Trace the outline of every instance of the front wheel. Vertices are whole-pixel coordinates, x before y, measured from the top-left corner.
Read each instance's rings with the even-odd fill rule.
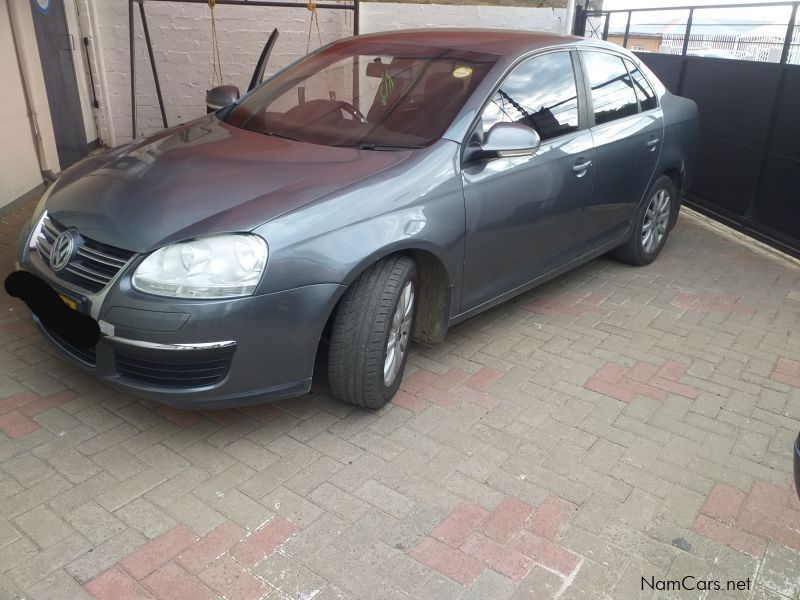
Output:
[[[624,262],[637,266],[644,266],[654,261],[664,247],[670,232],[670,224],[674,222],[675,213],[678,209],[678,200],[674,182],[668,177],[662,175],[656,180],[648,193],[648,197],[645,203],[639,210],[631,238],[623,245],[611,252],[612,256]]]
[[[328,372],[331,391],[340,400],[365,408],[376,409],[385,406],[398,390],[404,370],[410,344],[416,305],[417,287],[416,265],[408,256],[393,256],[378,262],[362,274],[343,295],[335,315],[330,339]]]

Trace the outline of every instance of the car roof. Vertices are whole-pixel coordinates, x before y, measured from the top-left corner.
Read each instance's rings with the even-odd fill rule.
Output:
[[[572,44],[583,41],[584,38],[547,32],[531,32],[518,30],[467,28],[433,28],[424,29],[401,30],[360,35],[350,40],[366,40],[384,43],[424,45],[432,47],[482,52],[504,56],[521,54],[542,48]]]

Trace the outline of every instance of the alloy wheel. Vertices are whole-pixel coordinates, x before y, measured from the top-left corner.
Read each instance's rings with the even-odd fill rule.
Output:
[[[646,254],[651,254],[659,247],[667,232],[671,208],[670,195],[666,189],[661,188],[656,191],[651,198],[646,211],[642,228],[641,238],[642,248]]]
[[[387,345],[384,367],[384,385],[389,388],[394,382],[403,363],[410,339],[415,296],[413,283],[408,280],[402,291],[393,317]]]

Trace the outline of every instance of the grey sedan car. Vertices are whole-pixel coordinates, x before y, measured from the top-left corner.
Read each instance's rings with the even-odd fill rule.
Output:
[[[250,93],[210,115],[95,157],[67,171],[42,199],[21,239],[21,268],[43,281],[73,309],[99,323],[99,342],[88,344],[36,317],[44,335],[70,359],[105,382],[144,397],[183,407],[233,406],[304,394],[310,390],[315,365],[325,367],[332,393],[341,400],[372,409],[386,404],[398,390],[412,338],[426,345],[443,341],[448,327],[607,252],[633,265],[647,265],[659,255],[676,220],[695,162],[698,115],[694,102],[672,95],[632,53],[606,43],[556,35],[490,30],[426,30],[367,35],[334,42],[279,72]]]

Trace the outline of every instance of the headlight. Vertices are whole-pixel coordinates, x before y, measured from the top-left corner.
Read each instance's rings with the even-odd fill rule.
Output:
[[[196,299],[216,299],[251,295],[255,291],[267,262],[268,252],[267,244],[261,237],[251,234],[226,234],[170,245],[153,252],[138,267],[131,278],[133,287],[142,292],[163,296]]]

